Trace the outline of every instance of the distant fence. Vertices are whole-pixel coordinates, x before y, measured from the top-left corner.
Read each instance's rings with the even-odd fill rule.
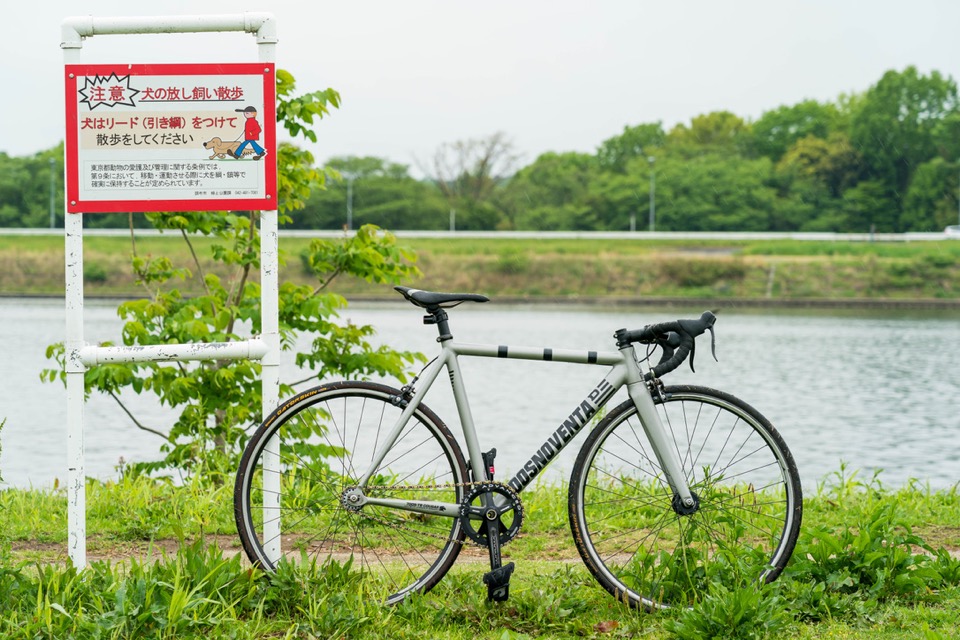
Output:
[[[922,233],[847,233],[815,232],[694,232],[602,231],[413,231],[392,231],[397,237],[408,238],[520,239],[537,240],[562,239],[641,240],[725,240],[729,241],[778,240],[857,242],[893,242],[938,241],[950,239],[944,232]],[[280,228],[280,235],[288,237],[319,238],[336,238],[352,233],[341,230],[297,230]],[[2,228],[0,236],[63,236],[63,229],[23,228]],[[129,229],[84,229],[84,236],[129,236]],[[135,229],[137,235],[161,235],[156,229]]]

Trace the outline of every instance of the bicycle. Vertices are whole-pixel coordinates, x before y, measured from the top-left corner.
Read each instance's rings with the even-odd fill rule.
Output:
[[[568,516],[574,543],[589,571],[616,599],[644,609],[691,605],[703,596],[712,579],[772,582],[782,572],[795,546],[802,518],[801,487],[794,459],[773,425],[751,406],[729,394],[699,386],[665,386],[660,379],[688,358],[692,369],[696,338],[709,330],[715,359],[714,314],[615,332],[616,351],[589,351],[460,343],[453,339],[447,309],[465,302],[485,303],[488,297],[473,293],[438,293],[397,286],[396,290],[425,313],[424,323],[438,327],[440,351],[410,383],[398,389],[374,382],[334,382],[303,391],[280,405],[255,432],[245,449],[235,483],[235,516],[244,550],[254,564],[270,572],[283,557],[300,554],[359,568],[366,588],[390,605],[434,587],[452,567],[465,543],[477,543],[489,556],[490,570],[483,577],[489,601],[506,601],[514,562],[502,564],[501,547],[518,536],[525,515],[520,494],[561,450],[590,425],[572,470],[568,491]],[[494,480],[496,449],[481,449],[459,363],[460,356],[565,362],[607,367],[606,374],[507,483]],[[445,368],[451,383],[467,457],[446,425],[422,400]],[[603,414],[606,403],[624,386],[630,398]],[[652,368],[648,360],[658,347],[663,354]],[[646,346],[646,358],[639,361],[634,344]]]

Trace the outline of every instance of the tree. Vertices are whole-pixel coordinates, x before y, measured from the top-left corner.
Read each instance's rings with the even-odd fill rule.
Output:
[[[62,227],[63,215],[63,143],[55,147],[24,158],[15,158],[0,152],[0,227],[50,227],[50,194],[52,177],[54,224]]]
[[[810,136],[824,140],[832,133],[837,132],[841,117],[838,108],[832,104],[818,102],[814,100],[805,100],[795,105],[789,106],[785,105],[763,113],[759,119],[752,124],[753,146],[756,153],[767,157],[776,162],[799,140]]]
[[[772,165],[768,158],[750,159],[718,152],[706,153],[690,159],[667,154],[657,160],[657,198],[656,203],[657,229],[693,231],[754,231],[767,229],[777,204],[777,193],[774,185]]]
[[[865,180],[844,192],[841,205],[844,216],[841,230],[848,232],[880,232],[889,233],[898,231],[899,211],[898,200],[885,184],[876,180]]]
[[[665,136],[661,122],[656,123],[643,124],[632,127],[625,127],[622,134],[605,140],[598,149],[596,155],[600,167],[605,170],[624,173],[627,162],[638,157],[646,157],[651,155],[664,144]]]
[[[666,139],[666,145],[694,154],[710,152],[740,153],[750,147],[752,139],[751,126],[741,118],[730,112],[719,111],[694,117],[690,126],[679,124],[670,131]]]
[[[938,157],[919,166],[915,172],[909,188],[903,200],[903,210],[900,220],[900,228],[904,231],[916,231],[920,232],[939,231],[949,225],[958,224],[958,174],[960,167],[957,163],[952,163]]]
[[[505,185],[495,200],[511,228],[521,230],[568,230],[597,228],[590,201],[590,194],[594,188],[599,173],[596,159],[591,155],[572,152],[560,154],[550,152],[541,155],[531,164],[517,172]]]
[[[509,138],[501,131],[482,139],[470,139],[441,145],[434,155],[431,168],[426,170],[447,200],[450,210],[455,212],[457,228],[466,230],[495,229],[500,216],[491,201],[498,184],[511,175],[519,159]]]
[[[655,171],[660,175],[659,163],[668,157],[669,153],[664,149],[660,149],[656,158],[657,165],[651,162],[651,156],[639,155],[628,160],[625,164],[622,172],[602,172],[596,179],[587,200],[592,211],[593,229],[620,231],[647,227],[650,200],[651,172]]]
[[[346,176],[352,176],[357,179],[367,179],[375,177],[386,177],[396,179],[409,178],[408,166],[393,162],[385,158],[366,156],[341,156],[329,159],[326,166],[328,171],[336,172],[341,179]]]
[[[415,179],[408,174],[408,166],[391,162],[384,158],[350,156],[330,159],[327,164],[328,171],[335,176],[327,190],[315,190],[293,222],[296,228],[340,229],[345,225],[347,200],[352,199],[353,223],[355,227],[364,224],[372,224],[391,229],[442,229],[447,227],[449,210],[443,197],[435,185]]]
[[[27,180],[27,173],[24,165],[4,153],[0,153],[0,225],[8,227],[16,227],[23,226],[23,212],[24,208],[22,184]]]
[[[141,254],[134,240],[131,263],[135,277],[146,293],[145,298],[122,303],[117,311],[125,322],[121,338],[126,346],[229,341],[260,330],[259,239],[256,213],[201,212],[197,213],[167,212],[146,215],[156,228],[179,233],[190,249],[192,265],[176,265],[168,258]],[[137,426],[163,437],[164,460],[137,466],[138,470],[177,469],[190,473],[233,475],[247,428],[262,421],[258,362],[237,360],[194,363],[137,363],[100,365],[85,372],[85,391],[105,393],[121,403],[120,391],[153,392],[162,404],[180,409],[177,420],[169,430],[146,425],[127,411]],[[281,344],[286,351],[297,345],[297,337],[308,332],[315,336],[307,349],[296,354],[296,365],[309,369],[301,383],[335,372],[338,377],[389,375],[403,378],[405,366],[418,356],[368,344],[372,327],[337,323],[337,315],[347,301],[325,290],[338,275],[348,273],[374,282],[393,282],[416,273],[412,255],[398,247],[393,236],[372,227],[362,227],[354,237],[341,240],[314,240],[303,259],[317,279],[311,286],[282,281],[279,290]],[[339,103],[339,97],[332,89],[293,97],[295,83],[287,72],[278,72],[278,117],[290,133],[314,139],[309,125]],[[279,195],[280,213],[301,207],[310,190],[322,186],[326,175],[314,168],[311,154],[289,143],[277,151],[281,172]],[[196,236],[211,237],[210,258],[226,276],[218,275],[200,260]],[[48,356],[58,360],[61,368],[43,373],[46,380],[63,376],[63,344],[48,347]],[[186,296],[177,286],[177,282],[190,280],[200,295]]]
[[[777,166],[777,171],[779,175],[788,179],[804,179],[811,180],[825,187],[832,197],[839,197],[843,191],[854,185],[861,176],[863,161],[862,157],[854,148],[845,133],[833,132],[825,139],[810,135],[796,141],[783,156]]]
[[[843,231],[847,219],[842,210],[842,194],[858,182],[863,171],[861,155],[851,145],[848,137],[843,132],[833,132],[825,139],[810,135],[795,141],[776,165],[774,174],[778,190],[779,201],[770,223],[770,230],[783,231],[797,230],[814,231]]]
[[[934,71],[927,76],[920,75],[915,67],[911,66],[902,72],[888,71],[879,82],[867,91],[856,112],[852,114],[850,136],[853,144],[863,156],[869,179],[881,182],[889,193],[902,195],[907,192],[913,174],[920,165],[936,156],[938,152],[937,134],[946,118],[956,118],[958,111],[958,96],[955,82]]]
[[[955,111],[946,115],[942,120],[938,122],[934,130],[933,136],[937,147],[937,156],[949,161],[955,161],[960,158],[960,111]]]

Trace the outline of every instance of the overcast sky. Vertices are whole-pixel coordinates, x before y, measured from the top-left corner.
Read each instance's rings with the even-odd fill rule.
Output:
[[[318,127],[319,143],[310,147],[320,160],[339,155],[374,155],[412,166],[428,161],[440,144],[506,132],[526,164],[545,151],[594,151],[603,140],[619,133],[627,125],[661,121],[666,129],[710,111],[725,110],[753,120],[765,111],[809,98],[825,101],[869,88],[888,70],[915,65],[924,75],[934,70],[960,80],[960,2],[953,0],[870,0],[628,1],[512,0],[452,1],[165,0],[151,3],[110,0],[19,0],[5,3],[0,78],[0,151],[23,156],[51,147],[63,138],[62,52],[59,47],[61,20],[76,15],[110,16],[215,14],[269,11],[278,19],[277,65],[294,73],[301,91],[332,87],[342,93],[342,107]],[[194,34],[171,36],[96,36],[86,41],[80,58],[83,63],[237,62],[257,60],[255,38],[244,34]]]

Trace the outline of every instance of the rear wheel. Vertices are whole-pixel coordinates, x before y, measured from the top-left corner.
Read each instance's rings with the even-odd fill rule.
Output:
[[[306,390],[285,403],[266,419],[246,447],[237,476],[234,495],[236,521],[244,549],[253,563],[266,570],[275,570],[279,559],[306,557],[350,566],[365,583],[364,591],[392,605],[410,593],[428,591],[444,576],[458,555],[465,536],[456,514],[429,515],[363,504],[365,496],[460,504],[467,473],[462,453],[450,431],[430,409],[420,405],[365,487],[358,490],[359,480],[403,410],[400,391],[383,385],[359,382],[341,382]]]
[[[698,503],[687,509],[674,497],[630,400],[618,406],[591,432],[580,451],[574,467],[569,490],[570,524],[580,555],[600,584],[618,599],[639,607],[689,606],[705,596],[709,582],[719,578],[726,584],[774,580],[782,572],[796,544],[802,513],[801,484],[793,457],[775,428],[751,406],[728,394],[700,386],[672,386],[653,394],[660,418],[680,460],[688,483]]]

